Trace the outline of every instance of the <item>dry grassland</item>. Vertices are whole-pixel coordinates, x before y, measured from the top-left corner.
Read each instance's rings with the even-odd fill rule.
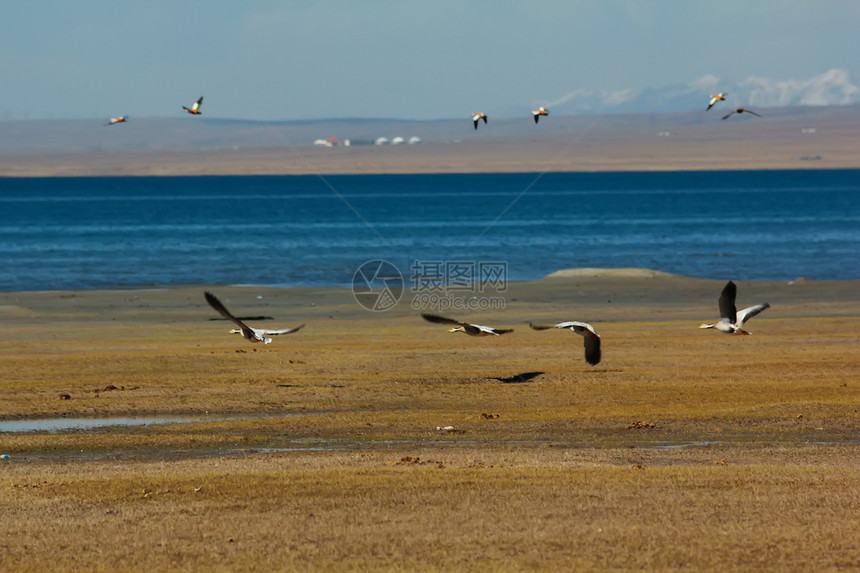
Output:
[[[365,312],[343,290],[212,288],[238,314],[274,316],[272,325],[308,323],[306,329],[263,348],[228,334],[195,287],[147,291],[0,293],[0,317],[8,327],[0,331],[0,419],[188,416],[192,422],[58,432],[0,433],[0,450],[11,458],[0,463],[0,568],[11,570],[595,570],[608,569],[835,570],[860,568],[860,441],[857,283],[742,283],[739,304],[769,301],[775,306],[749,323],[754,336],[732,337],[694,327],[714,317],[721,283],[676,277],[615,280],[573,277],[511,286],[506,310],[462,317],[516,331],[491,340],[449,334],[402,304],[388,313]],[[584,363],[581,338],[567,331],[534,332],[525,323],[565,319],[591,320],[603,337],[604,360],[595,369]]]
[[[121,151],[103,154],[65,153],[30,155],[0,155],[0,177],[102,176],[277,175],[337,174],[468,173],[642,171],[729,170],[744,169],[856,169],[860,163],[856,151],[856,125],[851,133],[813,142],[785,139],[783,134],[752,139],[747,132],[742,138],[726,140],[678,137],[670,140],[635,135],[625,138],[587,138],[585,143],[578,143],[578,134],[572,133],[563,138],[551,137],[546,141],[498,141],[387,147],[361,147],[326,149],[303,147],[295,150],[283,147],[235,150],[175,150]],[[823,158],[811,161],[800,159],[809,153]]]

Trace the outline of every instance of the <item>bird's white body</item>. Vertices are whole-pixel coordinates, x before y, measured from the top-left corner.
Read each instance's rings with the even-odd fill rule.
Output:
[[[453,324],[458,326],[448,329],[450,333],[461,332],[473,336],[498,336],[513,331],[510,329],[498,329],[482,325],[467,323],[448,318],[426,313],[422,313],[422,317],[426,320],[430,322],[446,324]]]
[[[573,331],[578,334],[585,335],[586,331],[590,332],[593,336],[599,336],[596,332],[592,325],[584,322],[576,321],[566,321],[553,325],[553,328],[568,329]]]
[[[711,324],[703,323],[698,328],[706,329],[711,328],[729,334],[737,334],[748,335],[752,333],[742,328],[743,324],[750,318],[770,307],[770,305],[766,303],[746,308],[737,312],[737,320],[734,322],[727,318],[722,318],[716,323]]]
[[[538,123],[540,116],[545,116],[549,115],[548,111],[545,107],[541,106],[538,110],[534,110],[531,112],[533,115],[535,123]]]
[[[710,97],[709,104],[706,111],[710,110],[717,102],[727,99],[724,97],[728,94],[723,93],[719,93]]]
[[[246,327],[251,331],[253,338],[252,342],[262,342],[269,345],[272,341],[271,336],[289,334],[295,332],[304,326],[304,325],[295,328],[278,330],[260,329],[256,329],[252,327]],[[229,331],[232,334],[242,334],[247,340],[248,338],[243,330],[236,328]]]
[[[190,109],[184,106],[182,106],[186,113],[194,115],[199,115],[203,113],[200,110],[200,106],[202,105],[203,97],[202,95],[192,106]]]
[[[770,307],[769,303],[765,303],[756,305],[737,311],[735,304],[737,289],[735,283],[729,281],[724,288],[719,299],[719,306],[721,318],[717,323],[704,323],[699,326],[700,329],[714,329],[727,334],[734,334],[749,335],[751,333],[743,328],[744,323],[748,320]]]
[[[452,328],[447,331],[452,333],[456,332],[462,332],[474,336],[498,336],[503,333],[494,328],[475,324],[468,324],[461,326]]]
[[[260,342],[266,344],[270,344],[272,340],[269,336],[293,333],[304,327],[304,324],[294,328],[277,330],[263,329],[256,329],[246,325],[243,321],[231,314],[216,296],[207,291],[204,294],[208,303],[225,318],[236,324],[240,328],[232,329],[228,332],[240,334],[247,340],[253,343]]]

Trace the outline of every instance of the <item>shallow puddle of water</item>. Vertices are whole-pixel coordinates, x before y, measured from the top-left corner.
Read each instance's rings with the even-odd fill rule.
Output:
[[[88,460],[111,459],[116,460],[152,458],[178,459],[231,456],[287,454],[293,452],[316,452],[362,450],[395,450],[401,448],[479,448],[483,445],[498,443],[493,440],[485,441],[471,433],[465,437],[449,433],[428,439],[413,436],[396,439],[357,441],[353,439],[308,437],[282,441],[271,441],[258,447],[217,447],[163,448],[154,450],[130,448],[107,452],[102,450],[88,451],[23,452],[2,459],[7,460],[45,461],[50,460]],[[280,418],[314,415],[325,415],[332,412],[293,412],[260,414],[209,414],[177,416],[122,416],[99,418],[53,418],[7,421],[0,421],[0,435],[35,433],[59,434],[65,432],[108,431],[112,428],[151,426],[167,426],[175,424],[209,423]],[[672,451],[730,445],[737,440],[696,440],[694,436],[678,436],[676,441],[663,440],[626,446],[635,449]],[[502,440],[505,444],[536,448],[545,447],[580,449],[590,449],[594,446],[587,440],[560,443],[525,440]],[[835,436],[829,440],[819,434],[820,438],[814,441],[801,438],[786,443],[804,443],[824,446],[837,445],[855,445],[860,443],[857,436]],[[750,436],[750,440],[755,441],[756,436]],[[746,438],[736,443],[746,442]]]
[[[156,425],[202,422],[223,421],[238,418],[211,418],[180,416],[165,416],[163,417],[124,417],[102,418],[60,418],[12,421],[0,422],[0,433],[51,432],[60,432],[68,430],[76,430],[118,426],[133,426]]]
[[[123,416],[100,418],[80,418],[68,417],[7,421],[0,421],[0,434],[7,433],[18,433],[39,432],[56,433],[66,431],[85,430],[112,427],[122,427],[198,423],[209,423],[231,421],[256,420],[283,418],[325,413],[326,412],[282,412],[269,414],[203,415]]]

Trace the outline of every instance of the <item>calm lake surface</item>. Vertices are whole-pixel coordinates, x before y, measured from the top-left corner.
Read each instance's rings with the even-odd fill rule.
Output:
[[[193,284],[244,284],[294,286],[346,286],[364,261],[387,260],[407,277],[415,269],[438,263],[504,263],[509,281],[537,279],[559,269],[578,267],[641,267],[690,276],[733,280],[848,279],[860,278],[860,170],[714,172],[380,175],[43,178],[0,178],[0,290],[39,290]]]

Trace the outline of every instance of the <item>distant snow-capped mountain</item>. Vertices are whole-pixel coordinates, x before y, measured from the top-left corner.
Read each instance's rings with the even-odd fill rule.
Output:
[[[768,107],[846,105],[860,102],[860,88],[856,85],[851,73],[842,69],[833,69],[807,80],[778,80],[753,76],[740,82],[727,81],[708,75],[686,84],[676,85],[657,89],[649,88],[638,90],[602,91],[582,89],[571,92],[548,105],[551,110],[563,114],[592,113],[620,113],[688,111],[706,107],[708,96],[718,92],[727,93],[732,106]]]

